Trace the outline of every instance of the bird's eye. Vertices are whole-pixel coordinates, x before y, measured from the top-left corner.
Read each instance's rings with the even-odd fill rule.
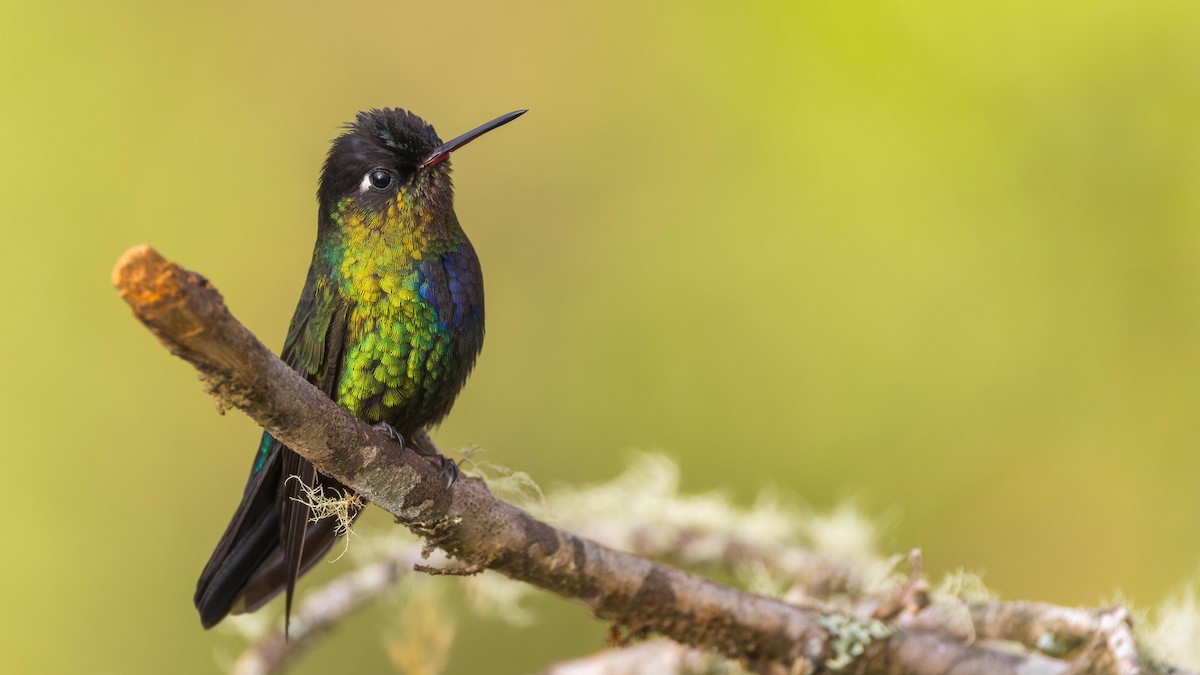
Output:
[[[375,169],[367,176],[372,186],[378,189],[385,189],[392,183],[392,175],[388,171],[381,169]]]

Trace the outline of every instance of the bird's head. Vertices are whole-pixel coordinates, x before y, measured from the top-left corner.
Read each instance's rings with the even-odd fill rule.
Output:
[[[322,228],[335,222],[335,213],[352,212],[376,221],[375,215],[406,213],[427,219],[452,212],[452,188],[448,158],[451,153],[479,136],[520,116],[525,110],[509,113],[444,143],[429,124],[416,115],[398,107],[361,112],[342,135],[334,140],[322,170],[318,198],[320,204]]]

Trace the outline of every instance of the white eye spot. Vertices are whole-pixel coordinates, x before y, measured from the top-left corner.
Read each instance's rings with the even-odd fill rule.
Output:
[[[360,192],[364,192],[371,188],[381,190],[385,190],[392,184],[393,178],[392,173],[384,169],[376,168],[366,174],[360,184]]]

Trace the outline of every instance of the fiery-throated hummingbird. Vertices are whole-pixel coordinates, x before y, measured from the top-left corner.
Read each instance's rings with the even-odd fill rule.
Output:
[[[373,424],[383,424],[415,450],[439,458],[452,481],[455,467],[429,444],[424,430],[446,416],[477,358],[484,335],[484,301],[479,259],[454,213],[449,154],[479,136],[520,116],[524,109],[500,117],[444,144],[426,121],[402,109],[363,111],[332,144],[320,177],[317,237],[309,272],[284,344],[282,359],[357,418]],[[310,508],[297,500],[304,486],[346,491],[337,480],[321,474],[306,460],[264,432],[242,500],[199,579],[194,600],[204,627],[212,627],[229,613],[251,612],[286,590],[286,617],[290,615],[296,580],[329,550],[339,533],[334,517],[309,522]]]

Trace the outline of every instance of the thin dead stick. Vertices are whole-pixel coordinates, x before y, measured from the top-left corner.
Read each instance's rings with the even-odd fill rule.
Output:
[[[414,564],[421,560],[421,547],[414,546],[398,555],[366,565],[339,577],[307,595],[291,620],[289,635],[285,635],[282,629],[272,631],[260,639],[238,657],[232,668],[233,675],[264,675],[275,672],[306,649],[341,620],[381,595],[398,581],[403,574],[411,572]]]

